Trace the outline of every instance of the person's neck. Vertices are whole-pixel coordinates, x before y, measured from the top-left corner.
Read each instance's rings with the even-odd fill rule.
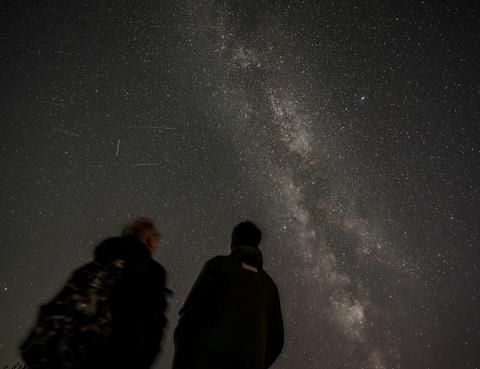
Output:
[[[233,251],[236,250],[240,250],[244,249],[251,250],[253,249],[258,250],[258,247],[244,244],[241,245],[231,246],[231,250]]]
[[[139,239],[144,245],[149,252],[150,256],[153,256],[154,250],[152,246],[148,244],[145,240]]]

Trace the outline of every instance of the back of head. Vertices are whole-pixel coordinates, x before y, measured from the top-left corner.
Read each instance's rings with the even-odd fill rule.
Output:
[[[231,246],[232,248],[240,246],[249,246],[258,247],[261,241],[262,235],[261,231],[253,222],[249,221],[244,221],[235,226],[232,233],[231,242]]]
[[[155,225],[151,219],[144,217],[138,217],[131,220],[123,227],[121,234],[123,236],[132,236],[140,240],[144,240],[148,234],[156,231]]]

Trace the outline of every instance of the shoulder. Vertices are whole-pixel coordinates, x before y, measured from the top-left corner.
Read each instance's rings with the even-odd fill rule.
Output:
[[[205,265],[213,265],[220,264],[227,261],[228,260],[228,256],[222,255],[218,255],[208,260]]]
[[[220,255],[212,258],[207,261],[204,266],[204,269],[209,269],[209,270],[213,269],[217,270],[230,263],[232,259],[228,256],[224,255]]]
[[[98,272],[99,268],[99,264],[95,262],[88,262],[76,268],[71,274],[69,278],[70,281],[85,278],[95,272]]]
[[[202,269],[200,273],[200,275],[204,276],[209,275],[216,275],[221,272],[221,271],[225,266],[228,261],[227,256],[219,255],[221,256],[216,256],[210,259],[204,264]]]
[[[263,274],[271,291],[278,294],[278,288],[275,282],[271,276],[264,270],[263,269]]]

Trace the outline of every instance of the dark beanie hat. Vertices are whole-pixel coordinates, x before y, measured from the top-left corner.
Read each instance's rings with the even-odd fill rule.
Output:
[[[261,243],[262,233],[253,222],[248,221],[244,221],[235,226],[232,233],[231,243],[231,247],[241,246],[243,245],[257,247]]]

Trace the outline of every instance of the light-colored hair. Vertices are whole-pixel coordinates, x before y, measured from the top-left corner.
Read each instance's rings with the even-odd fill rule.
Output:
[[[130,220],[122,229],[121,235],[124,236],[128,235],[133,236],[139,239],[143,238],[147,232],[156,231],[155,225],[152,219],[145,217],[137,217],[137,218]]]

